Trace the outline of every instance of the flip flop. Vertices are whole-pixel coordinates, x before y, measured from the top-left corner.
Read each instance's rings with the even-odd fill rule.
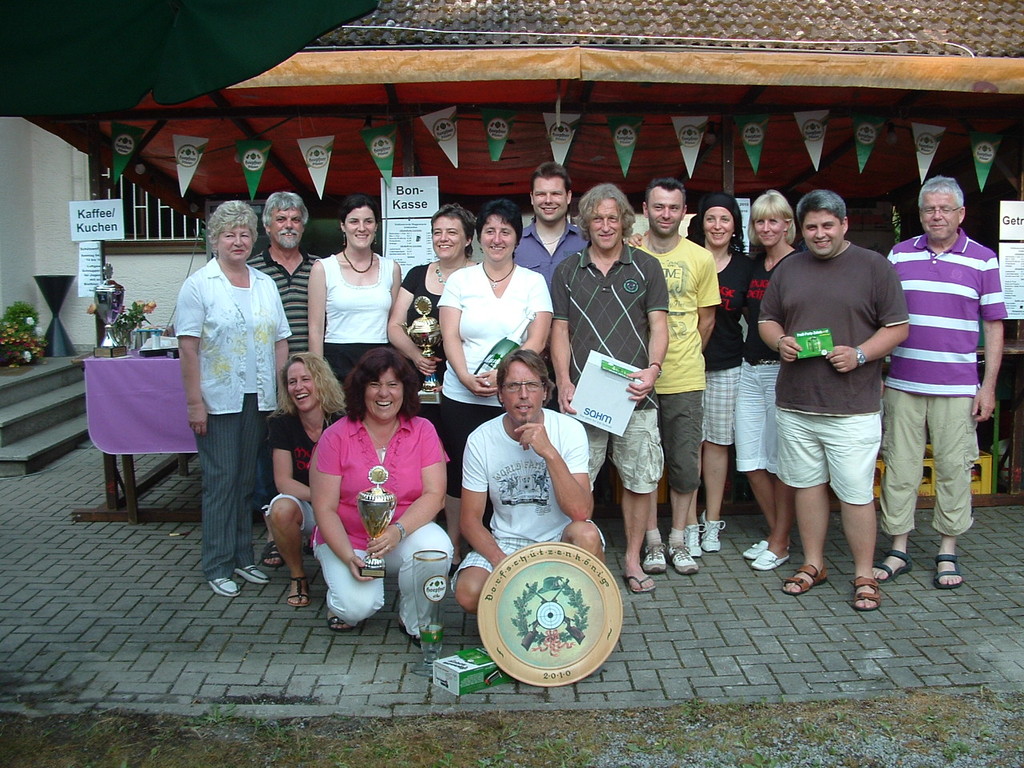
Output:
[[[933,577],[933,586],[937,589],[948,590],[960,588],[964,583],[963,576],[958,567],[958,556],[949,554],[940,554],[935,557],[936,567],[939,563],[946,562],[954,563],[954,569],[943,571],[937,571]],[[940,581],[940,578],[946,576],[957,576],[961,577],[961,581],[953,584],[947,584]]]
[[[310,606],[310,598],[308,580],[307,576],[301,577],[294,577],[290,580],[295,584],[294,588],[295,594],[290,594],[286,599],[287,605],[298,608]]]
[[[284,565],[284,561],[274,541],[268,541],[261,552],[260,561],[263,566],[274,569],[280,568]]]
[[[656,588],[654,581],[647,575],[643,579],[633,576],[623,576],[627,587],[632,594],[644,594],[654,592]],[[647,584],[650,586],[643,586]]]
[[[356,629],[360,625],[349,625],[343,621],[339,616],[328,616],[327,621],[327,628],[333,632],[348,632]]]
[[[907,553],[893,549],[888,551],[882,559],[872,567],[888,574],[886,578],[882,579],[878,579],[879,583],[885,583],[894,582],[899,575],[911,572],[912,568],[912,562],[911,558]],[[899,567],[893,570],[888,566],[884,564],[884,559],[891,557],[904,561],[905,565]]]

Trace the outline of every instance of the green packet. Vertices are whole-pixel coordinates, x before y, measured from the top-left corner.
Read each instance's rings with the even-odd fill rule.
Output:
[[[830,329],[826,328],[796,332],[794,336],[801,349],[796,358],[801,359],[822,356],[833,350],[834,344]]]

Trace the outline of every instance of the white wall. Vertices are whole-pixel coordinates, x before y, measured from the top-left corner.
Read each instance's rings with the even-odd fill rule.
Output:
[[[70,238],[68,207],[70,200],[88,200],[88,157],[59,138],[20,118],[0,118],[0,155],[3,159],[3,171],[0,175],[0,312],[15,301],[28,301],[39,310],[42,328],[49,326],[50,314],[33,278],[37,274],[77,274],[78,246]],[[106,246],[107,261],[114,267],[114,278],[126,288],[126,300],[156,301],[159,308],[149,317],[154,324],[164,325],[170,322],[178,290],[186,277],[205,263],[205,253],[200,250],[193,261],[189,253],[138,253],[123,244]],[[90,350],[96,343],[93,317],[85,312],[92,298],[78,298],[77,280],[70,288],[61,312],[61,319],[75,347],[81,352]]]

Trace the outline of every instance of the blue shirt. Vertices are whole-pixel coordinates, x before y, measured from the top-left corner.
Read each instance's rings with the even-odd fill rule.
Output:
[[[535,221],[525,229],[515,252],[515,260],[518,265],[525,267],[541,274],[550,290],[552,278],[555,268],[568,256],[579,252],[587,247],[588,243],[582,236],[578,227],[567,222],[565,230],[553,254],[549,252],[537,234]]]

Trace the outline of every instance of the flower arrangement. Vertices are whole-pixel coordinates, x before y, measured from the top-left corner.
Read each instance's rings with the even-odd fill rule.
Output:
[[[0,322],[0,366],[16,367],[33,363],[42,356],[47,341],[38,335],[37,331],[39,323],[37,311],[27,302],[16,302],[7,308]]]

